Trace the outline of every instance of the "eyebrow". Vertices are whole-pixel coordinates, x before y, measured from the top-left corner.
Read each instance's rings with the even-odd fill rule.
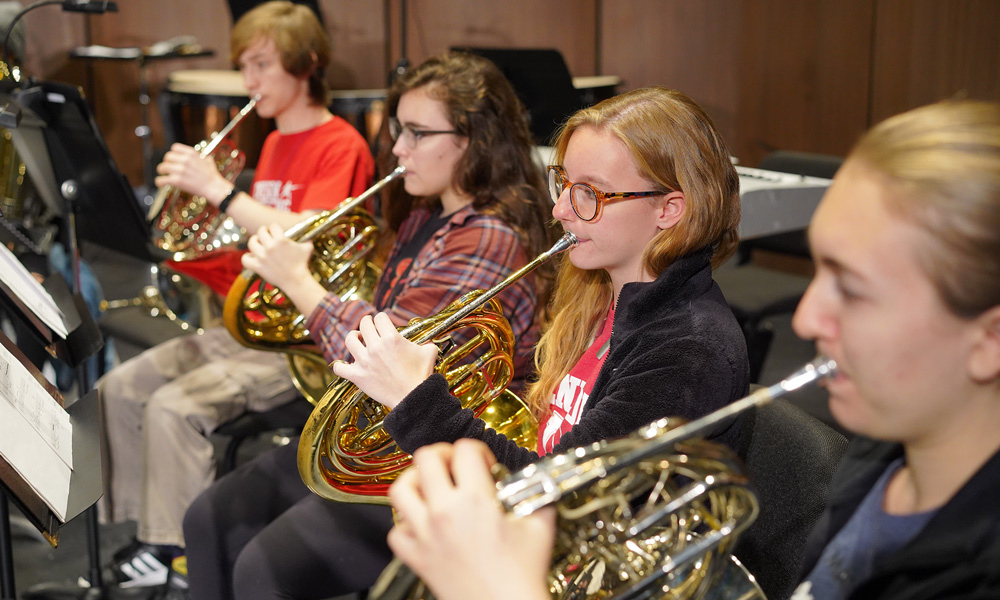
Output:
[[[454,129],[454,127],[450,125],[441,127],[433,126],[418,122],[410,121],[403,121],[398,119],[398,116],[397,119],[402,127],[409,127],[415,130],[441,130]]]
[[[871,280],[864,273],[848,266],[836,259],[828,256],[826,256],[813,259],[820,265],[827,268],[833,272],[834,276],[840,279],[844,278],[856,281],[860,284],[868,283]]]
[[[261,58],[267,57],[267,52],[261,50],[257,50],[244,56],[239,59],[238,64],[243,64],[248,62],[252,62]]]
[[[828,268],[834,272],[837,277],[848,276],[857,278],[863,281],[867,280],[864,274],[846,265],[841,261],[834,257],[829,255],[818,256],[811,238],[813,233],[813,225],[811,222],[807,229],[807,237],[810,254],[814,263],[821,266]]]
[[[589,184],[598,187],[603,192],[607,192],[607,190],[611,185],[610,181],[607,180],[600,176],[586,175],[578,179],[570,178],[567,171],[567,178],[574,182],[588,183]],[[567,168],[563,165],[564,172]]]

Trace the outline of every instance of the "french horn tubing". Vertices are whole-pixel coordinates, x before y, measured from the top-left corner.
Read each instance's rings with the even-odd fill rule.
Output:
[[[191,260],[203,257],[221,248],[234,246],[246,237],[246,232],[205,198],[185,193],[172,185],[158,189],[147,216],[153,227],[153,241],[156,246],[170,253],[173,260],[178,261]],[[245,157],[227,137],[230,133],[254,107],[259,99],[258,94],[250,100],[221,131],[213,136],[210,141],[204,141],[194,146],[201,158],[212,156],[219,171],[229,182],[233,182],[245,164]]]
[[[764,599],[764,594],[731,553],[739,536],[757,517],[758,505],[740,461],[728,447],[703,439],[706,434],[740,414],[833,374],[837,364],[821,355],[785,379],[697,420],[666,418],[650,423],[624,438],[603,441],[544,458],[514,474],[498,475],[497,498],[506,511],[523,517],[551,505],[557,510],[556,537],[548,579],[552,599],[594,600],[605,599],[738,600]],[[433,594],[396,558],[378,579],[369,596],[372,600],[433,599]]]
[[[414,320],[399,331],[404,337],[419,344],[434,342],[440,350],[435,372],[446,376],[452,394],[495,430],[524,447],[534,447],[537,427],[530,412],[516,396],[505,389],[513,374],[512,358],[514,343],[512,331],[495,296],[544,262],[575,245],[578,239],[569,231],[549,249],[490,289],[469,292],[432,317]],[[388,505],[387,489],[401,471],[410,464],[411,459],[381,427],[388,410],[365,395],[351,382],[341,379],[334,382],[317,404],[304,427],[299,443],[297,459],[300,476],[314,493],[331,500]],[[471,329],[475,334],[467,341],[456,346],[446,335],[460,329]]]
[[[334,378],[321,351],[305,327],[306,318],[280,290],[262,279],[250,269],[244,269],[231,286],[223,307],[223,323],[232,336],[243,345],[260,350],[286,353],[293,382],[306,399],[315,405]],[[297,242],[312,242],[314,247],[309,263],[310,274],[327,290],[334,292],[344,301],[353,299],[371,300],[380,272],[368,259],[376,245],[378,230],[373,217],[360,206],[390,182],[405,173],[405,167],[400,166],[355,198],[348,198],[333,209],[310,216],[286,230],[285,237]]]

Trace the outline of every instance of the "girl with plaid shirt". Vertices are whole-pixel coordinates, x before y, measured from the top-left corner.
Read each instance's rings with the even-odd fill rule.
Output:
[[[468,291],[491,287],[551,245],[542,173],[532,161],[532,145],[526,115],[510,84],[492,63],[469,54],[451,53],[428,60],[396,81],[387,98],[388,129],[394,143],[380,161],[387,172],[399,164],[407,168],[404,180],[391,183],[382,209],[386,225],[396,236],[372,301],[341,300],[314,281],[306,265],[313,246],[289,241],[278,227],[264,227],[251,240],[243,264],[283,291],[308,318],[308,328],[330,361],[348,357],[343,338],[366,316],[382,311],[397,326],[436,313]],[[310,493],[298,476],[295,443],[270,452],[219,480],[194,502],[184,518],[191,598],[329,597],[368,587],[391,556],[384,539],[393,521],[388,507],[332,503]],[[550,273],[544,269],[508,288],[498,297],[517,340],[516,377],[521,377],[537,337],[536,308],[544,304]]]

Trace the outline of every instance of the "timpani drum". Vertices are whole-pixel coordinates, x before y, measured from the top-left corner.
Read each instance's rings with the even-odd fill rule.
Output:
[[[165,114],[165,135],[168,143],[179,142],[192,146],[211,137],[233,119],[240,109],[248,103],[249,97],[240,71],[200,69],[175,71],[169,74],[162,104]],[[255,167],[265,137],[273,128],[273,121],[260,118],[254,113],[247,116],[228,137],[247,156],[246,168]]]

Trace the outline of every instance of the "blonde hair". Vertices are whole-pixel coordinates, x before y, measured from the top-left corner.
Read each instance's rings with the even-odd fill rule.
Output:
[[[239,58],[248,48],[262,39],[273,41],[279,53],[282,66],[286,72],[297,78],[308,78],[310,100],[315,104],[325,106],[327,102],[327,87],[325,72],[330,60],[330,47],[326,32],[316,16],[308,7],[283,0],[276,0],[261,4],[247,12],[237,21],[231,33],[230,59],[233,64],[238,66]]]
[[[645,270],[657,277],[678,258],[705,247],[712,247],[714,266],[723,263],[736,250],[740,217],[739,180],[726,145],[710,118],[698,104],[680,92],[661,87],[652,87],[631,91],[575,113],[557,133],[555,162],[562,163],[571,136],[580,127],[589,126],[614,134],[631,153],[639,172],[658,191],[678,190],[684,193],[686,201],[684,214],[674,227],[659,232],[645,248],[642,259]],[[536,349],[535,358],[539,378],[528,391],[528,403],[539,417],[548,412],[552,391],[584,353],[611,304],[613,293],[609,276],[604,270],[587,271],[578,269],[564,258],[556,280],[552,310],[554,317]]]
[[[930,243],[917,249],[917,259],[949,309],[959,317],[972,318],[1000,303],[1000,104],[976,101],[945,101],[909,111],[882,122],[862,137],[848,157],[881,174],[897,193],[888,196],[887,207],[890,212],[925,230]]]

